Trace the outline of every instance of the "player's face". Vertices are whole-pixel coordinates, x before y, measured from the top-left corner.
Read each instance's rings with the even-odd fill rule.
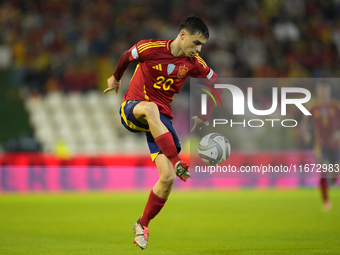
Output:
[[[206,43],[207,39],[203,36],[200,34],[190,34],[188,31],[184,30],[183,30],[181,34],[181,40],[182,38],[181,44],[181,48],[184,53],[187,57],[192,57],[196,54],[202,51],[202,46]]]

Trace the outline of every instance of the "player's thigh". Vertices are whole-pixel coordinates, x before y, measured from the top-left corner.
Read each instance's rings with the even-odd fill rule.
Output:
[[[133,114],[138,121],[145,124],[147,123],[147,118],[155,118],[159,119],[160,117],[158,106],[153,102],[146,101],[142,101],[135,106],[133,110]]]
[[[133,112],[134,107],[135,107],[142,101],[134,100],[125,100],[121,105],[120,110],[121,122],[125,128],[131,132],[150,132],[149,127],[147,123],[143,123],[137,120],[134,115]]]
[[[156,158],[155,159],[155,163],[157,167],[159,176],[159,180],[165,183],[173,184],[176,179],[176,175],[173,167],[172,164],[168,158],[163,154],[158,154]]]

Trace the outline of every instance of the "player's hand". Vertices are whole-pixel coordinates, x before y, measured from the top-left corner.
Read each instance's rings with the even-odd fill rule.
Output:
[[[197,117],[198,116],[194,116],[193,115],[192,120],[194,120],[194,125],[190,132],[191,133],[193,133],[196,129],[201,130],[203,126],[204,127],[209,125],[209,122],[208,121],[204,121]]]
[[[108,78],[107,82],[108,88],[104,90],[104,94],[109,91],[114,90],[115,90],[116,94],[118,94],[120,86],[121,86],[121,81],[116,80],[116,79],[113,75],[109,78]]]

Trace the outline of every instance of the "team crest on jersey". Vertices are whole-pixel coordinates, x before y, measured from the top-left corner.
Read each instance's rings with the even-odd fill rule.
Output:
[[[175,69],[175,65],[173,64],[168,64],[167,69],[167,74],[170,75],[174,70]]]
[[[189,68],[185,66],[180,66],[177,74],[177,77],[180,79],[184,78],[189,70]]]

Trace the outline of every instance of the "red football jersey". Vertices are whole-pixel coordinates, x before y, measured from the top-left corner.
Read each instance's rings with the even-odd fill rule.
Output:
[[[174,40],[142,40],[132,47],[129,51],[129,62],[139,62],[136,68],[128,89],[124,97],[124,101],[129,99],[133,100],[150,101],[156,103],[159,109],[160,113],[171,119],[173,118],[170,104],[173,100],[174,94],[179,93],[185,79],[189,76],[200,78],[206,78],[209,80],[218,76],[209,68],[202,58],[197,54],[192,57],[182,56],[184,57],[176,57],[171,54],[170,47],[170,43]]]
[[[336,131],[340,129],[340,105],[338,101],[332,100],[329,104],[325,105],[317,104],[313,106],[310,110],[312,117],[316,142],[317,142],[325,148],[338,148],[338,143],[334,140],[333,136]]]

